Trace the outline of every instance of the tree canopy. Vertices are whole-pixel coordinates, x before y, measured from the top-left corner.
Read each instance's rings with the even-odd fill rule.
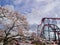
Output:
[[[24,31],[27,31],[28,29],[28,24],[27,20],[25,16],[20,14],[20,13],[17,12],[5,7],[0,7],[0,33],[1,31],[0,37],[3,36],[4,37],[3,41],[5,43],[4,45],[7,43],[5,42],[4,41],[8,41],[10,37],[11,38],[17,36],[17,34],[22,35],[24,35]],[[3,35],[2,36],[2,34],[3,34]]]

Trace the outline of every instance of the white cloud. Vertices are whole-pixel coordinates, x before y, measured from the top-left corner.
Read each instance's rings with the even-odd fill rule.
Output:
[[[39,2],[44,1],[48,3],[56,0],[36,0],[34,1]]]
[[[35,0],[38,2],[42,1],[44,0]]]
[[[34,24],[34,23],[38,24],[39,21],[40,23],[40,17],[41,19],[40,15],[40,11],[38,11],[34,9],[33,10],[31,14],[30,12],[27,16],[27,18],[29,22],[29,24]]]
[[[27,19],[28,17],[29,24],[34,24],[34,23],[38,24],[42,22],[40,22],[43,17],[54,17],[56,16],[56,14],[55,12],[53,16],[54,8],[58,6],[59,6],[60,2],[59,4],[59,0],[56,0],[52,2],[52,0],[51,0],[50,4],[49,1],[50,0],[47,0],[48,4],[44,6],[41,8],[41,6],[37,4],[38,6],[34,8],[33,8],[31,13],[27,14]],[[44,1],[46,2],[46,0]],[[52,11],[53,11],[53,12],[52,13]],[[47,13],[48,13],[48,14],[47,15]],[[49,13],[49,16],[48,15]],[[50,15],[51,15],[52,16],[50,16]]]
[[[4,5],[6,6],[2,6],[7,9],[11,12],[12,11],[14,11],[14,6],[12,5]]]
[[[58,14],[54,13],[54,11],[55,9],[54,8],[57,7],[57,6],[60,7],[60,1],[59,0],[13,0],[14,5],[16,5],[17,6],[17,8],[15,8],[16,9],[22,12],[25,12],[27,14],[27,18],[30,24],[34,24],[35,23],[39,24],[42,18],[44,17],[54,17],[54,16],[57,16]],[[6,5],[5,7],[9,7],[10,9],[14,9],[14,6],[13,5]],[[22,7],[17,6],[18,5],[23,2],[24,4]],[[28,11],[32,10],[32,12],[31,13],[28,13]],[[53,16],[53,14],[55,15]],[[19,8],[19,9],[18,9]],[[50,16],[49,16],[50,15]]]
[[[20,4],[23,0],[13,0],[13,3],[16,5]]]
[[[42,12],[46,13],[50,11],[56,7],[56,6],[60,3],[56,1],[54,2],[49,4],[45,7],[43,8],[45,8],[43,12],[42,10]]]

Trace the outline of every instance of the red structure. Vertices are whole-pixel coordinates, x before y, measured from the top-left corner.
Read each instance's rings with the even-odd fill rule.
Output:
[[[37,26],[39,27],[37,28],[39,28],[37,32],[39,36],[49,41],[55,41],[60,40],[60,30],[59,26],[58,26],[60,22],[59,23],[60,19],[60,18],[44,18],[41,20],[41,24]],[[40,29],[40,33],[38,33],[39,31]]]

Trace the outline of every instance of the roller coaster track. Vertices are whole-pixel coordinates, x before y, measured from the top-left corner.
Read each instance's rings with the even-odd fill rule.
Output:
[[[51,28],[52,32],[56,33],[58,36],[60,33],[60,28],[55,24],[43,24],[45,20],[46,19],[58,20],[60,20],[60,18],[43,18],[41,21],[41,24],[37,26],[39,27],[40,25],[41,29],[40,27],[40,38],[45,42],[47,42],[47,40],[41,37],[42,36],[44,32],[44,29],[47,25],[47,27]],[[50,32],[51,32],[51,31],[50,30]],[[49,42],[50,42],[50,41],[49,40]]]
[[[53,31],[53,33],[55,29],[56,30],[58,29],[59,31],[55,31],[58,32],[60,32],[60,31],[60,29],[57,25],[51,24],[46,24],[42,27],[41,34],[44,30],[45,25],[46,26],[50,27]],[[56,28],[52,27],[54,26],[58,27]],[[50,30],[50,32],[51,32],[51,31]]]

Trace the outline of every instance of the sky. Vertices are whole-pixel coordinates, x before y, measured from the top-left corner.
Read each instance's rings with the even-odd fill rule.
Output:
[[[26,16],[29,23],[30,24],[40,24],[41,23],[41,19],[45,17],[60,17],[60,0],[0,0],[0,6],[5,6],[17,11]]]

